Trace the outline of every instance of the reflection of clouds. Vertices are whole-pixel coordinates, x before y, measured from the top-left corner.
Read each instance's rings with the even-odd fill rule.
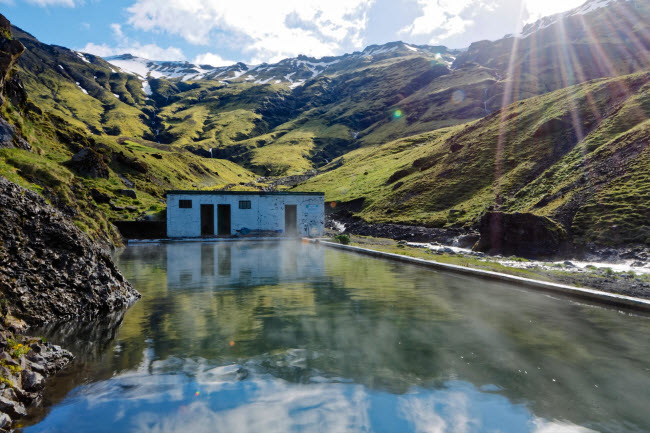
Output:
[[[132,425],[134,431],[147,433],[170,432],[212,432],[217,431],[232,432],[285,432],[294,430],[307,431],[352,432],[369,430],[368,404],[365,393],[361,386],[355,386],[350,391],[349,386],[333,385],[295,385],[282,381],[257,378],[252,381],[255,391],[248,401],[234,408],[217,411],[210,407],[213,398],[219,398],[211,392],[201,391],[208,394],[208,400],[196,401],[180,408],[176,413],[161,414],[156,412],[142,412],[137,415]]]
[[[471,418],[468,409],[468,396],[463,392],[443,390],[437,393],[424,395],[418,394],[408,395],[398,398],[399,404],[399,411],[413,426],[415,431],[421,432],[434,433],[479,431],[480,423],[476,420]]]
[[[285,366],[296,368],[303,364],[306,354],[304,350],[289,351],[250,360],[243,365],[236,364],[217,366],[204,358],[186,359],[172,357],[162,360],[153,360],[153,352],[144,353],[145,362],[135,369],[107,380],[82,387],[62,405],[54,409],[53,424],[37,425],[35,431],[131,431],[147,433],[186,432],[270,432],[309,431],[344,432],[367,431],[412,431],[434,433],[490,432],[575,433],[592,433],[594,431],[561,421],[548,421],[533,415],[525,405],[515,404],[499,393],[481,391],[469,383],[460,381],[447,382],[442,388],[413,388],[404,395],[381,391],[350,382],[344,382],[313,369],[307,371],[307,382],[300,383],[284,380],[266,371]],[[84,417],[77,419],[57,416],[56,411],[82,413]],[[94,419],[103,421],[111,430],[95,429]]]
[[[580,426],[567,422],[559,421],[555,420],[553,421],[549,421],[539,418],[535,418],[533,422],[535,429],[532,433],[597,433],[596,431],[591,429]]]

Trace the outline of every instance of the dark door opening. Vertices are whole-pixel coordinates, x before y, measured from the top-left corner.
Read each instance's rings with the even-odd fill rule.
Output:
[[[201,210],[201,236],[209,236],[214,235],[214,205],[210,204],[201,204],[200,208]]]
[[[297,205],[285,205],[285,231],[286,235],[293,236],[297,235]]]
[[[218,236],[231,236],[231,206],[224,204],[218,204]]]

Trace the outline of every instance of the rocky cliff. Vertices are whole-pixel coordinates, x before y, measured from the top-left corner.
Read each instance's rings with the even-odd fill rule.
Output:
[[[40,339],[22,335],[28,326],[69,319],[91,320],[114,312],[118,313],[141,296],[119,272],[108,253],[94,242],[61,212],[47,203],[42,196],[18,186],[0,175],[0,432],[9,431],[15,419],[24,416],[29,405],[39,404],[46,377],[66,366],[74,358],[70,352]],[[12,39],[9,22],[0,15],[0,106],[9,98],[14,107],[22,105],[24,92],[20,80],[12,76],[12,67],[24,49],[21,43]],[[29,152],[31,147],[6,119],[0,118],[0,147],[17,147]]]

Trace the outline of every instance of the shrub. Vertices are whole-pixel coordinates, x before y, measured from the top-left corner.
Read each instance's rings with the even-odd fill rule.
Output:
[[[350,237],[346,234],[338,234],[340,235],[336,235],[334,238],[337,242],[344,245],[348,245],[350,242]]]

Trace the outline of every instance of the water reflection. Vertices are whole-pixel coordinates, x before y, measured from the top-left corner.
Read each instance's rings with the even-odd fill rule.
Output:
[[[650,400],[649,319],[498,284],[296,243],[263,244],[241,243],[192,244],[131,246],[118,257],[119,266],[144,297],[127,312],[114,340],[99,345],[76,369],[84,372],[70,375],[76,388],[57,404],[69,389],[55,383],[47,393],[54,404],[45,418],[38,414],[28,432],[53,431],[346,431],[523,432],[648,431],[650,419],[646,409]],[[52,331],[50,340],[64,340],[72,333]],[[105,326],[109,339],[116,325]]]

